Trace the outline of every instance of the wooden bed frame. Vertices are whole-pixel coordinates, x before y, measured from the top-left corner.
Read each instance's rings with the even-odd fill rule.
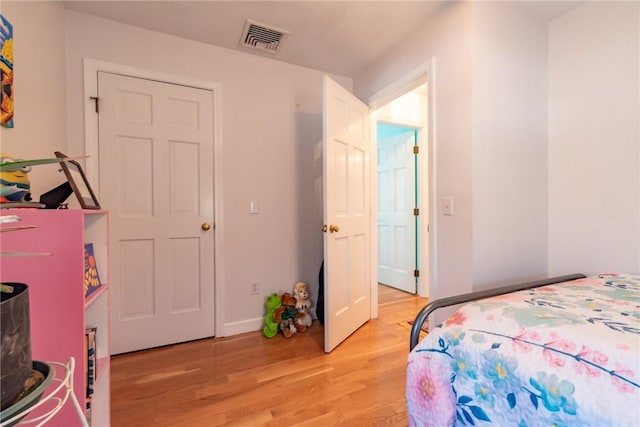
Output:
[[[419,342],[421,328],[429,315],[437,309],[487,298],[518,291],[530,289],[563,282],[585,278],[585,274],[577,273],[568,275],[555,277],[517,284],[491,289],[463,294],[444,298],[433,301],[423,307],[417,315],[412,326],[410,337],[410,350],[412,350]]]

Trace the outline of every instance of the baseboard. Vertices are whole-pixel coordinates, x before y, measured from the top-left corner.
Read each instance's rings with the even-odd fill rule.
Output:
[[[248,332],[250,332],[262,330],[263,326],[264,318],[260,317],[261,318],[249,319],[237,322],[233,322],[225,323],[224,328],[224,336],[230,336]]]

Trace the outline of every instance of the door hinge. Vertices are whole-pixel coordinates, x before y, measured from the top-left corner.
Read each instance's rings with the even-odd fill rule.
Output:
[[[419,208],[414,208],[413,211],[413,215],[415,216],[419,216],[420,212],[419,214]]]
[[[413,146],[413,153],[415,154],[419,154],[419,146]]]
[[[416,278],[420,276],[420,271],[416,269],[415,271],[414,269],[414,277],[416,277]]]
[[[90,97],[95,103],[95,112],[98,113],[99,113],[99,97],[95,97],[94,96]]]

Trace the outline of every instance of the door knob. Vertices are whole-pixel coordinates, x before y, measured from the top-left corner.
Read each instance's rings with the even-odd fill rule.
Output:
[[[202,223],[201,228],[202,230],[206,231],[210,230],[211,226],[210,224],[205,222],[206,223]]]
[[[329,227],[330,234],[331,233],[337,232],[339,231],[339,227],[337,225],[331,224]]]
[[[326,234],[327,230],[327,226],[328,225],[324,224],[321,229],[323,233],[324,231]]]

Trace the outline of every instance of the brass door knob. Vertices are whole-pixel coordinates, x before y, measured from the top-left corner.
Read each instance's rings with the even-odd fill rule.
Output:
[[[321,229],[323,233],[324,231],[326,234],[327,230],[327,226],[328,225],[324,224]]]
[[[210,224],[205,222],[206,223],[202,223],[201,228],[202,230],[206,231],[210,230],[211,226]]]
[[[329,227],[330,234],[331,233],[337,232],[339,231],[339,227],[337,225],[331,224]]]

